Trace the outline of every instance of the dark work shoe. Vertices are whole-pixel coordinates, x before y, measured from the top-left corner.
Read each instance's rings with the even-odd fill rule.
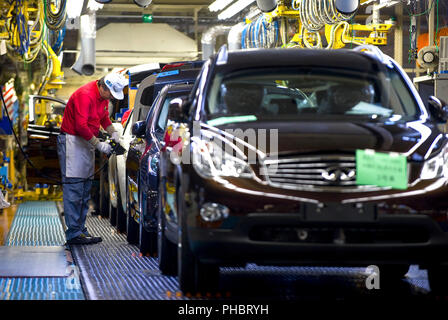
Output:
[[[93,244],[94,243],[97,243],[102,242],[102,238],[100,237],[88,236],[87,238],[91,240]]]
[[[86,233],[83,234],[83,235],[90,239],[92,239],[90,240],[94,243],[97,243],[102,242],[102,238],[100,237],[95,237],[89,234],[91,233],[88,232]]]
[[[74,238],[67,240],[66,244],[71,245],[75,245],[79,244],[83,245],[84,244],[91,244],[95,243],[90,237],[86,237],[86,236],[82,234]]]

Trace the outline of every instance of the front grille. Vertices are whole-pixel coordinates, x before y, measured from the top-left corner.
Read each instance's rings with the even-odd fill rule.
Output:
[[[375,186],[360,186],[356,185],[356,164],[354,155],[313,155],[309,156],[281,157],[277,159],[270,158],[264,161],[264,172],[266,179],[271,186],[289,189],[307,190],[326,189],[330,191],[336,189],[342,190],[363,191],[373,191],[383,189]]]

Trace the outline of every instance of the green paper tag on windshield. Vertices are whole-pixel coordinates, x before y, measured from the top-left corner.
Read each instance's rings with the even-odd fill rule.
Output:
[[[407,160],[405,156],[396,154],[381,153],[370,150],[356,150],[356,185],[374,185],[382,187],[391,187],[395,189],[407,189],[408,178],[407,173]]]

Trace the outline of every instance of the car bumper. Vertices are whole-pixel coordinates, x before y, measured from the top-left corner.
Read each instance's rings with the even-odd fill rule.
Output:
[[[192,251],[199,260],[206,263],[217,263],[221,265],[232,265],[252,262],[260,264],[301,265],[319,264],[324,265],[349,265],[391,263],[422,264],[442,261],[448,246],[448,235],[442,228],[440,223],[427,214],[411,213],[392,213],[381,209],[383,202],[367,202],[362,205],[330,202],[327,209],[320,210],[317,204],[305,202],[286,197],[276,196],[271,197],[268,192],[262,192],[253,189],[243,195],[220,184],[199,177],[193,172],[189,172],[189,186],[185,193],[187,220],[187,231]],[[229,208],[229,217],[219,222],[209,223],[203,221],[199,213],[201,205],[206,202],[216,202]]]

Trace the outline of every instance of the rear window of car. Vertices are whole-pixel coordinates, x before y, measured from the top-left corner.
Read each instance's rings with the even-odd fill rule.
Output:
[[[334,118],[342,115],[344,119],[349,116],[376,117],[392,117],[415,118],[420,116],[420,109],[406,84],[394,69],[385,69],[375,74],[319,68],[295,70],[269,69],[260,69],[235,72],[230,74],[217,74],[214,79],[208,95],[206,110],[210,119],[225,116],[253,115],[259,118],[283,118],[291,119],[305,117]]]

